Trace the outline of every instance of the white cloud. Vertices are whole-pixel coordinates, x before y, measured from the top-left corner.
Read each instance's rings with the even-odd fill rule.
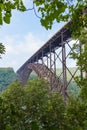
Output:
[[[25,53],[26,54],[27,53],[31,55],[32,54],[38,50],[44,43],[42,40],[35,36],[31,33],[27,33],[29,34],[24,35],[21,40],[20,38],[22,37],[19,36],[20,37],[16,36],[11,37],[13,36],[7,36],[5,37],[3,42],[5,43],[6,50],[6,54],[20,55],[18,54],[22,53],[21,54]],[[20,41],[18,40],[19,39],[20,39]]]
[[[15,71],[27,60],[42,46],[45,42],[41,39],[40,38],[39,36],[35,35],[30,32],[24,35],[9,35],[4,37],[4,38],[2,37],[1,41],[3,42],[6,48],[6,53],[2,58],[0,65],[2,67],[13,67]],[[74,40],[70,42],[71,47],[75,41]],[[73,62],[70,62],[68,65],[72,66],[71,65],[75,63]]]
[[[0,66],[4,66],[3,67],[7,65],[7,67],[12,67],[16,70],[29,58],[44,44],[44,41],[43,41],[38,37],[31,33],[27,33],[26,35],[22,36],[21,35],[9,36],[4,37],[4,40],[2,42],[6,44],[4,44],[6,48],[6,53],[3,57],[1,61],[1,65]]]

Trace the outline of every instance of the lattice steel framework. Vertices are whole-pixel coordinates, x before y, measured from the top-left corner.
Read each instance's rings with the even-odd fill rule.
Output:
[[[48,80],[49,84],[49,87],[52,92],[57,92],[61,93],[64,97],[65,99],[68,95],[67,90],[67,88],[73,79],[78,69],[75,69],[73,73],[70,71],[69,64],[70,58],[70,54],[72,51],[72,42],[71,33],[69,29],[66,26],[71,24],[71,21],[70,21],[52,37],[48,40],[44,46],[43,46],[30,58],[21,66],[17,72],[17,75],[20,80],[21,81],[23,85],[25,85],[30,75],[33,70],[35,71],[39,78],[43,78],[42,77],[47,80]],[[58,75],[58,70],[56,69],[61,68],[61,71]],[[69,79],[67,79],[67,74],[69,75]],[[73,41],[76,42],[78,41]]]

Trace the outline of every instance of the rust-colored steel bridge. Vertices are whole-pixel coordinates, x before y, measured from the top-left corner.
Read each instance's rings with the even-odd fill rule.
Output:
[[[68,94],[67,93],[67,88],[72,80],[73,80],[75,73],[76,75],[77,69],[72,73],[70,70],[70,68],[68,67],[71,63],[70,61],[67,65],[67,60],[69,60],[69,55],[72,51],[71,44],[72,46],[72,42],[71,33],[67,25],[70,25],[71,23],[71,21],[69,21],[66,25],[62,27],[59,31],[48,40],[36,53],[32,56],[18,69],[17,74],[17,75],[19,79],[22,83],[22,85],[25,85],[32,71],[35,71],[39,78],[43,78],[49,81],[49,87],[52,92],[55,91],[61,93],[65,98]],[[58,68],[61,68],[61,71],[58,75]],[[68,81],[67,79],[67,72],[69,76],[69,77]]]

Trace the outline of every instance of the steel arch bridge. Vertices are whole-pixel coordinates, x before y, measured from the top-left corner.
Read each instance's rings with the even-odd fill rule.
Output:
[[[55,91],[61,93],[65,98],[68,94],[67,93],[67,87],[68,87],[70,83],[73,79],[77,71],[77,69],[72,73],[69,68],[68,65],[70,64],[69,62],[67,66],[67,58],[69,61],[69,56],[71,51],[72,53],[72,47],[71,49],[72,42],[70,43],[72,40],[71,33],[68,27],[71,23],[71,21],[70,21],[65,25],[55,34],[43,45],[40,49],[25,62],[17,71],[17,75],[19,79],[22,83],[22,85],[24,85],[26,84],[28,79],[30,75],[33,70],[35,71],[39,78],[43,78],[49,81],[49,87],[52,92]],[[56,72],[56,71],[60,66],[60,62],[61,64],[61,72],[58,76]],[[67,82],[67,70],[70,76],[70,78]]]

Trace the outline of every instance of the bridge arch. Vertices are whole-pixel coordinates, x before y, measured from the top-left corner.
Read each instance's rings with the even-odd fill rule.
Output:
[[[62,85],[63,85],[61,80],[44,64],[36,63],[30,63],[23,69],[24,70],[19,73],[17,73],[18,78],[19,78],[22,83],[23,86],[26,85],[27,81],[28,80],[30,75],[32,71],[36,71],[35,72],[39,78],[43,78],[48,81],[49,85],[49,89],[53,91],[60,92],[62,91]]]

